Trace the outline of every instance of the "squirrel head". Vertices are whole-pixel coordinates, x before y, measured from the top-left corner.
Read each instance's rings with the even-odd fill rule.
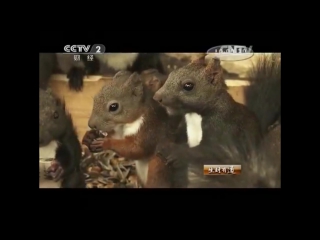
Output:
[[[52,140],[58,140],[63,137],[67,130],[69,121],[68,114],[66,113],[65,104],[62,100],[55,96],[50,89],[44,90],[39,88],[39,146],[45,146],[49,144]]]
[[[169,74],[168,78],[162,87],[154,94],[154,99],[166,107],[168,114],[173,115],[178,114],[182,114],[190,112],[201,112],[211,105],[213,101],[217,98],[217,93],[226,89],[223,76],[223,70],[220,64],[220,60],[215,58],[210,60],[207,65],[205,61],[205,56],[203,56],[195,60],[183,67],[173,71]]]
[[[144,85],[139,75],[139,74],[126,71],[120,71],[113,77],[113,81],[109,84],[105,85],[95,96],[91,115],[88,124],[90,128],[99,130],[103,132],[110,133],[117,127],[121,125],[133,122],[143,115],[144,109],[144,101],[145,97],[144,90]]]

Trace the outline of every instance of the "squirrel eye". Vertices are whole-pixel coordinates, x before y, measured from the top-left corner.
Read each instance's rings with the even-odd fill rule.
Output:
[[[191,91],[194,87],[194,84],[192,83],[185,83],[183,87],[183,89],[187,91]]]
[[[59,118],[59,114],[56,110],[53,115],[54,119],[58,119]]]
[[[109,111],[112,112],[117,111],[119,107],[118,103],[114,103],[109,106]]]

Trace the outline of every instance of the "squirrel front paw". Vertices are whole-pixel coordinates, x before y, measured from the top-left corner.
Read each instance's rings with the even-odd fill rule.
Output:
[[[100,137],[100,135],[98,131],[96,130],[90,130],[86,132],[82,140],[82,144],[88,147],[90,151],[92,151],[91,146],[92,142],[96,139]]]
[[[166,143],[164,144],[158,145],[157,149],[156,150],[156,155],[162,159],[167,166],[175,168],[178,167],[181,163],[181,162],[178,155],[179,155],[178,152],[179,147],[177,144],[171,143]]]
[[[91,151],[94,152],[100,152],[106,149],[105,142],[106,144],[107,139],[102,138],[98,138],[93,141],[92,142],[90,146]]]

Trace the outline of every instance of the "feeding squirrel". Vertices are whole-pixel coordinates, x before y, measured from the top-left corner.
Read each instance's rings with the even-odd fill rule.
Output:
[[[163,161],[154,155],[156,147],[159,142],[170,138],[170,129],[174,129],[175,120],[168,122],[168,116],[164,108],[162,107],[152,98],[155,90],[154,85],[149,82],[158,83],[163,81],[156,80],[157,76],[154,71],[146,72],[140,76],[138,73],[133,73],[126,71],[119,71],[113,78],[111,83],[104,86],[98,94],[94,98],[94,102],[92,112],[88,124],[90,128],[95,130],[87,132],[84,137],[82,143],[88,146],[91,151],[112,150],[121,156],[135,161],[137,173],[143,187],[171,187],[170,174]],[[106,137],[97,139],[96,130],[103,132]]]
[[[247,107],[235,101],[228,92],[223,77],[219,59],[213,59],[206,65],[204,56],[189,64],[172,72],[167,79],[164,85],[155,93],[154,98],[162,104],[170,115],[179,115],[184,116],[183,125],[180,129],[181,133],[177,135],[180,139],[175,142],[158,147],[157,154],[166,162],[167,166],[173,169],[173,179],[175,187],[227,187],[244,186],[237,176],[203,177],[203,164],[245,164],[241,177],[248,187],[263,186],[278,186],[279,181],[268,181],[263,172],[262,162],[270,165],[270,158],[266,153],[269,145],[264,142],[263,134],[266,127],[260,123],[256,114],[262,115],[258,111],[254,113]],[[263,109],[265,105],[271,102],[279,102],[280,95],[275,100],[269,99],[275,96],[273,92],[267,96],[267,87],[261,88],[251,91],[250,101],[254,99],[259,100],[259,109]],[[260,66],[254,70],[254,78],[261,77],[262,68],[266,72],[272,71],[276,72],[265,76],[275,76],[278,85],[280,85],[280,68],[277,63],[269,64],[270,60],[259,61]],[[249,177],[253,175],[253,171],[248,174],[249,168],[251,170],[258,165],[260,167],[254,179]],[[278,168],[269,167],[274,173]],[[274,112],[269,112],[270,116],[274,116]],[[259,93],[265,97],[258,98]],[[277,134],[277,130],[269,134]],[[266,106],[265,110],[272,109]]]
[[[54,181],[62,180],[61,184],[61,188],[85,188],[85,181],[84,176],[80,168],[80,162],[82,155],[82,149],[72,122],[71,115],[66,111],[64,102],[52,93],[51,89],[44,90],[40,88],[39,93],[39,148],[48,146],[51,142],[55,142],[56,149],[55,150],[55,162],[58,164],[53,164],[51,169],[54,173]]]

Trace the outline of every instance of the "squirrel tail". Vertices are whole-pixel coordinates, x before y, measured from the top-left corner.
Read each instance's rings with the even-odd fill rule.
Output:
[[[251,135],[247,135],[249,145],[251,148],[249,151],[244,143],[235,139],[229,138],[222,144],[218,142],[207,149],[211,154],[214,160],[214,163],[203,162],[203,164],[214,164],[232,166],[237,165],[241,165],[241,173],[237,176],[203,176],[203,165],[196,163],[189,165],[189,187],[192,188],[277,188],[281,187],[281,141],[280,139],[281,125],[278,125],[268,132],[261,143],[258,148],[250,139]]]
[[[268,130],[269,126],[273,125],[276,121],[281,121],[281,57],[280,53],[274,53],[270,54],[262,54],[259,58],[257,62],[252,67],[249,71],[249,80],[252,84],[246,88],[244,92],[246,105],[249,109],[255,113],[259,120],[263,131],[266,133]]]
[[[78,170],[71,173],[64,177],[61,183],[61,188],[84,188],[86,187],[84,174],[80,170],[79,172]]]

